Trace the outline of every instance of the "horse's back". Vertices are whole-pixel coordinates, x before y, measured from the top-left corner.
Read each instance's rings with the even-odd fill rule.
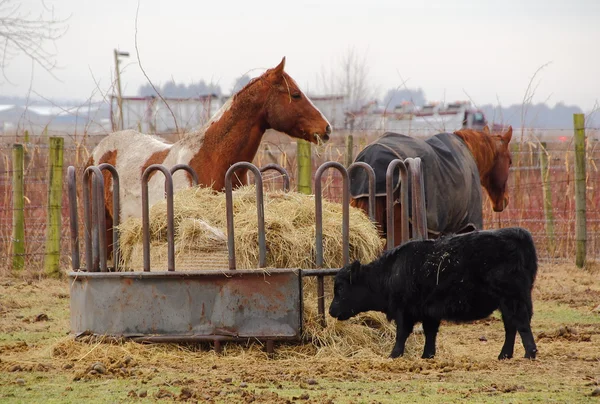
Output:
[[[139,160],[152,154],[169,148],[171,146],[166,143],[160,138],[156,136],[144,134],[133,130],[121,130],[123,131],[114,132],[104,137],[93,150],[92,155],[95,164],[101,163],[102,157],[108,153],[112,153],[116,152],[117,159],[119,155],[127,153],[127,159],[135,160]]]

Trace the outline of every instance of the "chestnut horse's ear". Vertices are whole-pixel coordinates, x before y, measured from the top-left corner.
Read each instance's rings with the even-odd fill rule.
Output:
[[[282,59],[282,60],[279,65],[278,65],[274,68],[273,69],[273,73],[274,73],[278,75],[282,74],[284,70],[286,58],[285,59],[285,55]]]
[[[490,135],[490,131],[488,125],[485,125],[483,128],[483,133],[488,134],[486,135]]]
[[[509,126],[505,133],[502,136],[503,141],[507,144],[509,143],[512,137],[512,126]]]

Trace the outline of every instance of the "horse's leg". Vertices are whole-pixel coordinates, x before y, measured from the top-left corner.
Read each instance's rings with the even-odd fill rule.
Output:
[[[113,242],[114,244],[113,235],[113,201],[112,196],[113,198],[112,190],[109,191],[105,186],[104,202],[105,208],[105,220],[106,228],[105,226],[106,242],[106,252],[107,266],[110,266],[109,262],[113,257]],[[105,184],[109,184],[112,183],[112,178],[108,172],[108,171],[103,172]],[[116,269],[116,263],[112,261],[112,266]]]
[[[383,197],[376,197],[375,202],[375,222],[381,236],[383,237],[387,237],[387,220],[386,197],[382,196]],[[400,225],[401,221],[400,210],[400,205],[396,204],[394,211],[394,237],[395,245],[399,245],[401,228]],[[360,198],[351,200],[351,206],[353,206],[363,210],[367,215],[369,210],[367,197]]]
[[[385,226],[386,222],[385,217],[385,198],[376,197],[375,222],[380,234],[385,235]],[[370,214],[369,213],[369,205],[367,196],[355,199],[351,199],[350,204],[352,206],[363,210],[366,215]]]
[[[401,218],[402,218],[401,214],[402,210],[401,204],[398,203],[394,205],[394,247],[395,247],[401,244],[402,240],[402,222]]]
[[[113,242],[114,244],[113,235],[113,219],[112,214],[107,207],[105,210],[106,231],[107,253],[107,262],[113,258]],[[113,262],[112,265],[116,269],[117,263]]]
[[[387,215],[386,196],[381,196],[376,198],[375,203],[375,221],[381,236],[386,238],[389,230],[387,227]],[[393,229],[395,246],[400,244],[401,234],[401,226],[400,205],[396,204],[394,210],[394,225]],[[359,198],[355,206],[360,208],[367,212],[368,212],[368,198]]]

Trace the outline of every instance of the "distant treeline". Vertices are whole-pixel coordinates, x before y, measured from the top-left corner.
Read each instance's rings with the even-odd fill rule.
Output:
[[[168,82],[161,86],[159,85],[156,87],[162,96],[167,97],[186,98],[213,95],[222,96],[223,92],[220,85],[212,83],[206,83],[203,79],[198,82],[187,85],[182,83],[177,84],[173,81]],[[232,94],[238,91],[252,79],[247,75],[243,75],[235,79],[229,94]],[[157,96],[156,92],[150,84],[146,84],[139,87],[138,94],[141,96]]]
[[[504,125],[511,125],[514,127],[531,127],[547,129],[563,129],[573,127],[573,114],[579,113],[583,113],[582,109],[577,106],[569,106],[559,102],[553,107],[540,103],[539,104],[513,105],[506,107],[495,106],[490,104],[479,106],[480,109],[484,111],[488,121]],[[594,116],[590,116],[587,126],[596,126],[593,121],[600,122],[599,117]]]
[[[189,98],[209,95],[213,94],[219,96],[223,94],[219,85],[205,82],[203,79],[198,82],[189,84],[190,85],[182,84],[178,84],[173,81],[170,81],[161,86],[159,85],[155,86],[163,97]],[[140,87],[138,91],[139,95],[144,97],[149,96],[156,96],[157,94],[153,87],[149,84],[145,84]]]

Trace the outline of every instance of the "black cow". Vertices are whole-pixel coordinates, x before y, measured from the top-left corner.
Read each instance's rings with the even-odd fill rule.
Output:
[[[531,234],[523,228],[504,228],[443,237],[437,240],[411,241],[386,252],[371,264],[362,265],[357,261],[341,269],[334,279],[334,297],[329,310],[330,315],[340,320],[346,320],[362,312],[373,310],[385,313],[390,321],[395,319],[397,327],[396,342],[390,356],[394,358],[403,355],[406,341],[416,322],[422,322],[426,340],[422,358],[432,358],[436,354],[435,341],[441,320],[464,322],[485,318],[498,308],[501,312],[505,330],[505,341],[498,359],[507,359],[513,356],[516,331],[520,334],[525,350],[525,358],[534,359],[537,351],[530,325],[533,310],[531,293],[537,270],[537,255]]]

